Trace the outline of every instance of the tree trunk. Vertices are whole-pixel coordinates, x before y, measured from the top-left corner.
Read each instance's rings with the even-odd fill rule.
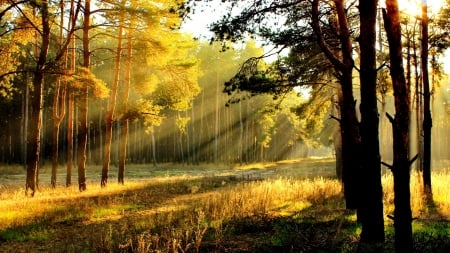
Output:
[[[312,26],[317,37],[318,43],[325,55],[335,68],[341,86],[342,94],[342,102],[339,107],[341,111],[341,117],[340,121],[342,140],[343,174],[344,193],[346,201],[347,208],[352,209],[358,208],[358,204],[361,192],[359,188],[361,168],[361,142],[359,129],[355,106],[355,100],[353,94],[352,72],[354,65],[352,54],[353,53],[346,13],[345,5],[343,0],[334,1],[338,19],[338,33],[340,37],[341,51],[339,57],[333,53],[323,38],[319,20],[319,0],[314,0],[312,7],[312,16],[313,22]]]
[[[108,112],[106,113],[105,122],[106,128],[104,150],[104,158],[102,170],[101,185],[103,187],[107,186],[109,168],[110,164],[111,156],[111,152],[113,129],[113,125],[115,109],[119,82],[120,72],[121,56],[122,52],[123,26],[123,14],[120,19],[118,30],[118,37],[116,54],[115,61],[114,78],[111,90],[111,94],[109,98]]]
[[[428,73],[428,25],[427,4],[427,0],[422,0],[422,16],[421,23],[422,27],[421,50],[421,67],[422,71],[423,91],[423,108],[424,112],[423,117],[423,162],[423,191],[424,195],[429,202],[432,198],[431,175],[431,136],[432,120],[430,106],[430,99],[431,97],[429,80]]]
[[[120,184],[124,184],[124,176],[126,160],[127,152],[129,125],[129,118],[124,118],[122,122],[121,128],[120,147],[119,165],[118,174],[118,181]],[[131,23],[127,33],[127,57],[125,73],[124,81],[125,87],[123,97],[123,105],[125,106],[125,110],[127,110],[130,90],[131,84],[131,75],[132,53],[132,44],[133,46],[132,39],[132,23]]]
[[[244,128],[242,114],[242,101],[243,100],[239,101],[239,137],[238,148],[238,152],[239,158],[238,156],[239,164],[241,167],[243,164],[243,158],[242,160],[243,154],[244,135]]]
[[[59,135],[60,125],[64,117],[65,113],[65,107],[66,87],[61,88],[61,81],[57,79],[56,84],[53,105],[53,134],[52,157],[52,169],[51,182],[52,188],[56,188],[56,182],[58,162],[59,144]],[[61,92],[61,97],[59,96]]]
[[[74,128],[73,130],[74,122],[74,93],[73,89],[69,87],[68,89],[67,116],[67,158],[66,181],[66,187],[70,186],[72,183],[73,159],[74,151]],[[74,74],[76,67],[76,43],[75,36],[72,34],[70,37],[71,48],[70,51],[70,72]],[[74,8],[74,1],[72,0],[71,3],[71,9],[70,13],[72,19],[76,18],[73,16]],[[73,24],[74,20],[72,20]]]
[[[410,95],[406,83],[403,66],[400,19],[397,0],[386,0],[386,8],[383,13],[386,33],[388,38],[390,61],[390,71],[393,85],[395,104],[395,118],[388,115],[393,127],[393,145],[394,159],[391,167],[394,179],[394,204],[395,208],[394,213],[395,245],[396,252],[413,252],[412,227],[412,215],[410,201],[410,167],[411,163],[409,159],[409,134],[410,112]]]
[[[362,224],[361,241],[364,245],[367,243],[371,250],[381,246],[385,239],[384,228],[383,205],[383,197],[381,177],[381,162],[379,146],[379,120],[377,104],[377,80],[376,57],[375,42],[376,44],[376,27],[377,5],[378,0],[359,0],[360,20],[360,38],[365,38],[359,40],[360,48],[360,74],[361,96],[360,113],[361,111],[361,141],[363,153],[363,168],[361,190],[365,194],[361,201],[359,209],[360,219]]]
[[[343,182],[343,168],[342,145],[342,131],[341,131],[339,122],[335,123],[333,122],[334,127],[333,134],[333,143],[335,151],[336,169],[336,175],[338,179],[342,182]],[[332,114],[336,118],[340,118],[340,110],[339,106],[342,102],[342,93],[340,89],[336,88],[335,87],[336,93],[336,99],[333,103],[331,110],[332,110]]]
[[[56,182],[57,172],[59,153],[59,134],[60,126],[65,114],[65,109],[66,85],[61,89],[61,80],[56,80],[54,96],[53,101],[53,134],[52,157],[52,169],[51,182],[52,188],[56,188]],[[60,50],[62,50],[63,42],[64,13],[64,1],[60,1],[60,24],[61,26],[59,36],[59,44]],[[64,73],[66,69],[66,49],[64,49],[64,55],[62,65],[63,66],[62,71]]]
[[[78,177],[78,183],[80,191],[84,191],[87,189],[86,182],[86,152],[87,138],[88,106],[88,86],[86,86],[81,88],[79,100],[79,111],[78,132],[77,155]],[[91,6],[90,0],[85,0],[84,12],[83,31],[82,44],[83,42],[83,67],[90,69],[90,42],[89,38],[90,22],[90,4]]]
[[[73,137],[74,129],[73,131],[74,119],[74,95],[73,91],[69,89],[68,102],[67,131],[67,161],[66,182],[67,187],[71,185],[72,183],[73,158],[74,151],[73,142]]]
[[[47,0],[42,0],[42,2],[39,6],[42,24],[41,39],[40,52],[39,50],[38,58],[33,80],[33,88],[30,94],[31,95],[30,102],[30,118],[27,131],[27,139],[28,143],[27,148],[27,170],[25,192],[27,196],[30,190],[30,195],[34,196],[37,186],[37,182],[39,162],[40,155],[41,141],[42,114],[43,102],[43,92],[45,67],[50,41],[50,30],[48,6]]]
[[[157,165],[156,148],[155,132],[154,126],[152,126],[150,132],[151,130],[151,135],[152,151],[152,159],[153,157],[152,161],[155,168]]]
[[[219,112],[219,96],[220,92],[218,76],[219,76],[219,73],[216,69],[216,92],[215,109],[216,107],[215,114],[215,123],[214,142],[214,163],[217,164],[219,159],[219,146],[220,134],[219,123],[220,117]]]

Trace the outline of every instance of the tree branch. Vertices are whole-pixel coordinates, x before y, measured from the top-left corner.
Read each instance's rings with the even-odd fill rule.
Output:
[[[418,158],[419,154],[416,154],[410,161],[410,167]]]
[[[341,121],[341,119],[333,115],[330,115],[330,119],[333,119],[340,123]]]
[[[389,120],[391,124],[394,124],[395,120],[394,119],[390,114],[386,112],[386,116]]]
[[[327,43],[326,43],[324,38],[322,34],[322,30],[320,26],[319,17],[319,0],[313,0],[312,3],[312,26],[315,33],[316,34],[318,43],[320,47],[323,51],[326,56],[335,67],[340,70],[345,68],[344,64],[339,59],[331,50]]]

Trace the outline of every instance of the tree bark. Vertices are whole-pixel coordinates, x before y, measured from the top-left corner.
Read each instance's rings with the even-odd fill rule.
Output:
[[[61,88],[61,80],[56,80],[53,104],[53,110],[52,114],[53,118],[53,134],[52,157],[52,170],[51,181],[52,189],[56,187],[57,172],[59,153],[59,134],[60,126],[65,115],[65,110],[66,86]],[[64,73],[66,69],[66,51],[68,50],[62,48],[63,44],[63,38],[64,16],[64,1],[60,1],[60,25],[59,42],[60,50],[64,50],[64,56],[62,62],[62,72]]]
[[[126,160],[127,152],[129,125],[129,118],[123,118],[121,126],[120,149],[119,163],[118,178],[118,183],[124,184],[124,176]],[[124,81],[125,87],[123,95],[123,104],[125,107],[125,111],[127,110],[130,90],[131,84],[131,75],[132,53],[132,44],[133,46],[132,37],[132,28],[132,21],[129,26],[130,26],[127,33],[127,57],[125,73]]]
[[[312,26],[317,37],[318,43],[325,55],[334,67],[341,86],[342,96],[342,102],[339,106],[341,113],[340,125],[342,141],[343,174],[344,194],[346,201],[347,208],[352,209],[358,208],[358,204],[361,192],[359,188],[361,168],[361,141],[359,129],[359,125],[356,114],[355,103],[353,92],[352,74],[354,63],[352,56],[353,51],[347,19],[346,15],[346,11],[343,0],[334,1],[336,8],[339,26],[338,31],[341,47],[340,58],[332,52],[322,36],[319,19],[319,0],[314,0],[312,4]]]
[[[118,30],[118,37],[115,61],[114,78],[111,90],[111,94],[109,98],[109,108],[106,114],[105,120],[106,130],[105,134],[104,155],[103,167],[102,168],[101,186],[104,187],[107,185],[109,168],[110,165],[111,155],[112,137],[114,116],[116,104],[120,73],[121,56],[122,52],[123,28],[123,15],[120,19]]]
[[[377,5],[378,0],[359,0],[360,20],[360,70],[361,102],[360,106],[361,118],[361,141],[363,153],[363,165],[364,173],[361,173],[362,179],[361,190],[366,195],[361,199],[360,208],[360,219],[362,224],[361,243],[367,243],[373,249],[378,246],[382,246],[385,238],[384,229],[383,204],[383,197],[381,177],[381,163],[379,143],[379,120],[377,104],[377,84],[376,51],[375,47],[376,39],[376,27]]]
[[[37,186],[37,182],[39,162],[40,155],[41,141],[42,114],[43,102],[43,97],[44,75],[50,41],[50,29],[48,5],[47,0],[42,0],[41,4],[38,6],[41,17],[42,26],[41,37],[41,43],[36,68],[34,72],[33,84],[33,88],[30,93],[30,117],[27,132],[27,170],[25,190],[26,196],[30,190],[30,195],[34,196]]]
[[[73,130],[74,122],[74,101],[75,101],[73,88],[69,87],[68,89],[67,116],[67,158],[66,181],[66,187],[70,186],[72,183],[73,160],[74,150],[74,128]],[[70,39],[70,45],[71,43],[70,52],[70,63],[69,68],[71,73],[74,73],[76,68],[76,45],[75,38],[74,34],[71,34]],[[72,24],[75,22],[76,18],[74,14],[74,0],[71,0],[70,15],[72,20]]]
[[[65,107],[66,87],[62,87],[61,91],[61,81],[57,79],[55,90],[53,105],[53,134],[52,157],[52,169],[51,182],[52,188],[56,187],[57,172],[59,152],[59,138],[60,126],[65,115]]]
[[[68,105],[67,126],[67,159],[66,180],[66,187],[70,186],[72,183],[73,157],[74,153],[73,141],[74,139],[73,137],[74,131],[73,127],[74,123],[74,95],[73,90],[69,89],[68,101]]]
[[[422,71],[423,91],[423,108],[424,112],[423,119],[423,183],[423,191],[424,195],[429,202],[432,198],[431,171],[431,138],[432,120],[430,106],[430,99],[431,97],[428,70],[428,27],[427,2],[426,0],[422,0],[422,16],[421,23],[422,27],[421,52],[421,67]]]
[[[80,191],[84,191],[87,189],[86,182],[86,157],[87,137],[88,133],[87,129],[88,117],[88,87],[87,85],[80,90],[79,103],[78,137],[77,155],[78,177],[78,185]],[[82,43],[83,45],[83,67],[90,69],[90,41],[89,39],[90,21],[91,10],[90,12],[91,3],[90,0],[85,0],[84,12],[83,31]]]
[[[413,252],[412,227],[412,215],[410,201],[410,167],[411,163],[409,159],[409,135],[410,113],[410,95],[406,83],[403,65],[400,18],[397,0],[386,0],[386,8],[383,13],[386,33],[388,38],[390,61],[390,71],[393,85],[395,105],[395,118],[388,116],[393,126],[393,146],[394,158],[392,168],[394,180],[394,214],[395,244],[396,252]]]

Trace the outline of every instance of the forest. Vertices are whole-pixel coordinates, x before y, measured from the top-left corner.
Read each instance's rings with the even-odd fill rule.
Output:
[[[450,45],[450,1],[379,0],[251,0],[247,1],[225,0],[0,0],[0,218],[0,252],[448,252],[450,248],[450,190],[446,190],[450,174],[450,86],[447,49]]]

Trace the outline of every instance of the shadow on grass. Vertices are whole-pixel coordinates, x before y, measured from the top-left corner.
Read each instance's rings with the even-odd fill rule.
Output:
[[[354,212],[344,210],[342,195],[308,199],[312,205],[289,215],[272,215],[268,214],[239,216],[224,219],[218,223],[198,208],[198,202],[208,200],[214,193],[232,188],[242,182],[248,182],[248,177],[224,176],[217,177],[191,178],[148,183],[139,188],[108,194],[93,196],[79,196],[72,199],[55,201],[57,207],[51,212],[38,214],[22,226],[12,226],[0,231],[0,252],[356,252],[360,227],[355,222]],[[450,252],[449,223],[445,222],[425,224],[427,233],[414,233],[416,252]],[[388,232],[385,252],[393,252],[393,234]],[[432,224],[436,230],[429,230]]]
[[[138,188],[112,193],[89,196],[80,195],[74,198],[53,200],[51,204],[55,206],[51,212],[41,213],[21,222],[26,225],[12,225],[0,231],[0,252],[36,252],[40,251],[49,252],[101,252],[118,247],[118,244],[137,236],[142,232],[149,229],[156,232],[165,226],[172,227],[171,223],[177,223],[179,218],[192,211],[192,203],[221,188],[230,187],[242,180],[234,176],[219,176],[221,177],[186,178],[155,182],[151,181]]]

